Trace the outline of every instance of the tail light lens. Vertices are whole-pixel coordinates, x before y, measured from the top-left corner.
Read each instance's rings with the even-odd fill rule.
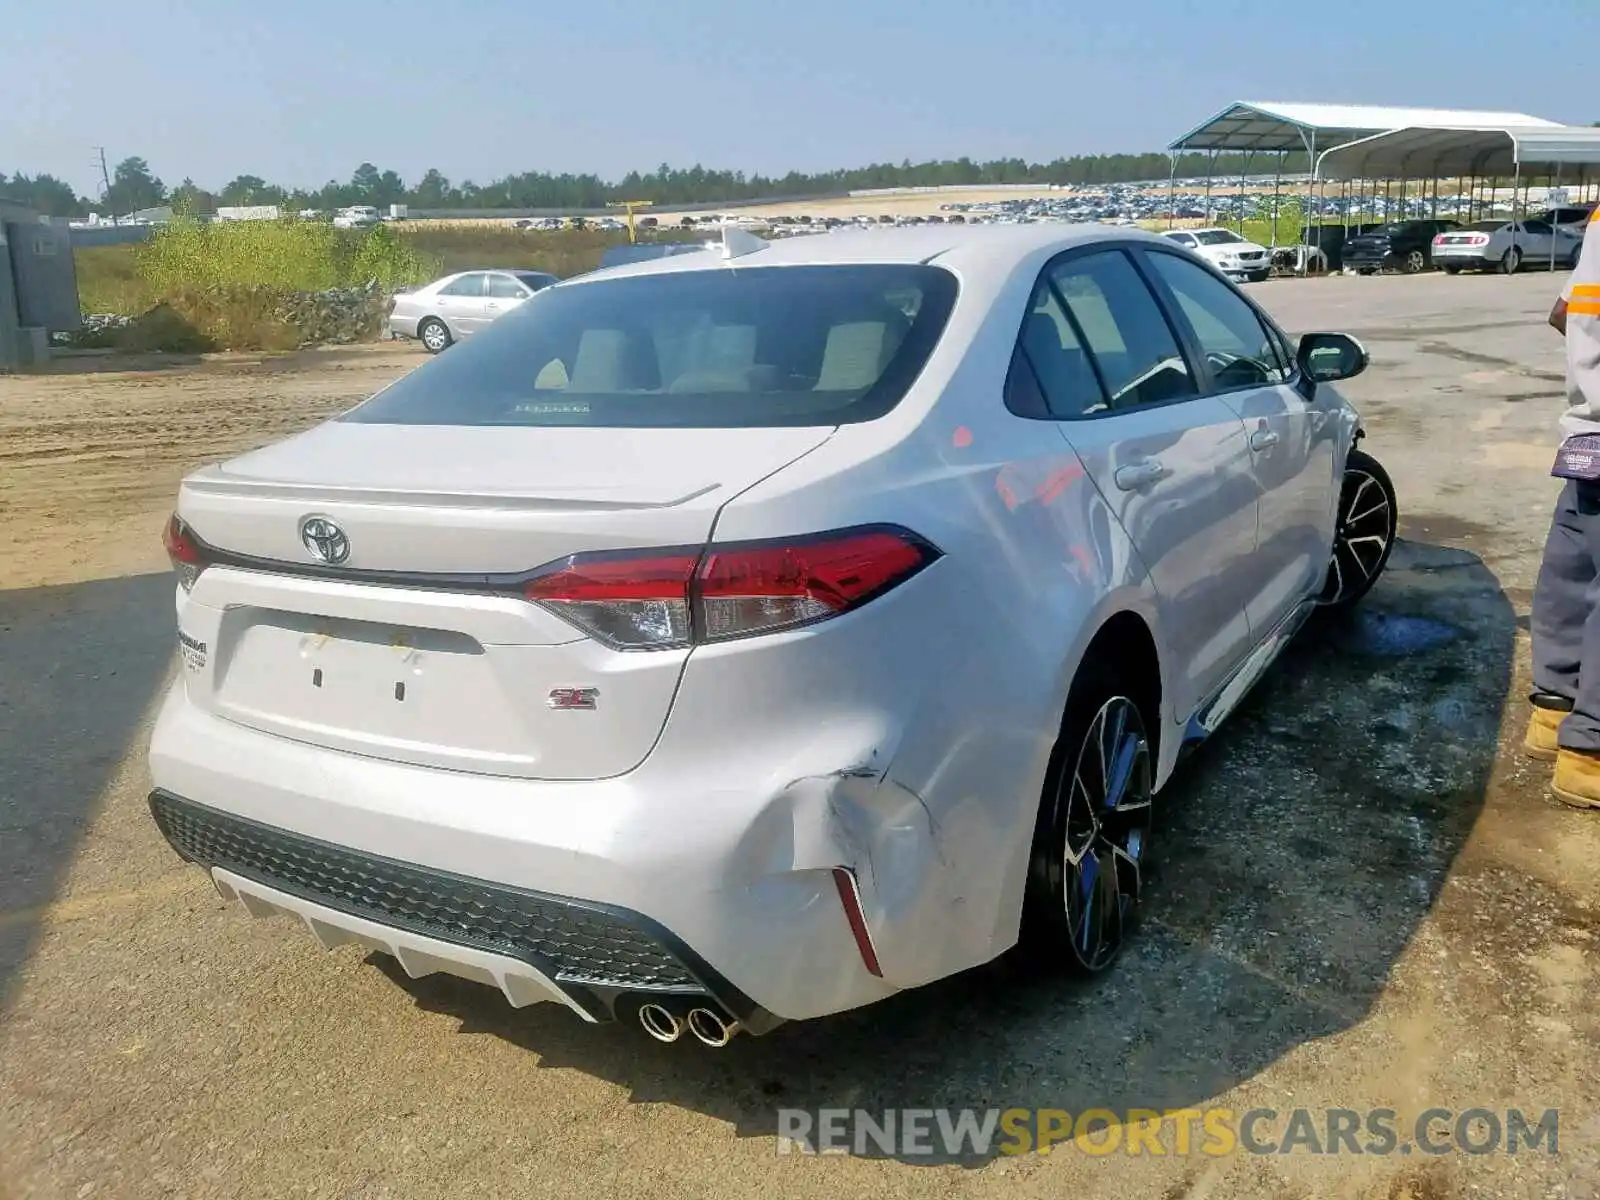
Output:
[[[576,555],[525,585],[524,595],[604,643],[616,649],[663,649],[754,636],[807,625],[856,609],[908,579],[937,558],[940,552],[918,536],[898,527],[864,527],[810,537],[683,550]]]
[[[192,589],[199,573],[209,564],[200,541],[175,512],[170,518],[164,530],[163,543],[181,585],[186,592]]]
[[[1486,245],[1491,239],[1485,234],[1474,234],[1469,243],[1476,246]]]
[[[1432,240],[1432,244],[1435,246],[1443,245],[1445,241],[1445,235],[1441,233],[1436,235]]]

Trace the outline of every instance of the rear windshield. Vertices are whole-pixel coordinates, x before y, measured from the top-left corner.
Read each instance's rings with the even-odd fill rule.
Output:
[[[527,272],[519,272],[515,274],[519,280],[533,290],[537,291],[558,281],[555,277],[547,274]]]
[[[828,425],[874,419],[891,409],[910,388],[943,331],[958,289],[953,274],[925,265],[828,265],[754,268],[723,267],[575,283],[544,289],[515,311],[415,370],[342,418],[349,421],[387,424],[627,427],[735,427]]]
[[[1492,232],[1502,228],[1508,223],[1502,220],[1485,220],[1472,223],[1465,227],[1467,231]]]

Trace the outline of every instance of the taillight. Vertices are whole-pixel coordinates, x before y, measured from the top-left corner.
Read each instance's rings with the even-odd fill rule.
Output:
[[[1445,243],[1445,234],[1437,234],[1432,240],[1432,244],[1435,246],[1439,246]]]
[[[1477,246],[1486,245],[1490,240],[1489,236],[1482,234],[1476,234],[1470,240],[1470,244]]]
[[[188,527],[175,512],[170,518],[163,533],[163,543],[181,585],[185,591],[191,590],[199,574],[208,564],[200,543]]]
[[[860,607],[911,577],[938,557],[938,551],[916,535],[895,527],[867,527],[802,538],[687,549],[577,555],[525,584],[524,595],[616,649],[663,649],[759,635],[808,625]]]
[[[524,594],[606,644],[623,649],[653,649],[687,645],[690,640],[690,585],[700,556],[697,550],[655,553],[575,555],[560,567],[525,584]]]

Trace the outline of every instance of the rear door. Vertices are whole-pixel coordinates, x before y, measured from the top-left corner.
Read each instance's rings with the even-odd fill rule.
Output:
[[[532,292],[512,275],[502,272],[492,272],[487,277],[485,308],[485,323],[494,320],[519,306],[531,296]]]
[[[1152,248],[1143,254],[1191,351],[1200,363],[1206,389],[1229,405],[1245,425],[1249,441],[1250,466],[1258,500],[1259,530],[1256,551],[1238,576],[1254,635],[1265,636],[1323,583],[1331,550],[1336,495],[1334,461],[1337,426],[1326,400],[1309,400],[1294,386],[1292,362],[1285,357],[1286,348],[1253,305],[1225,280],[1180,256]]]
[[[1553,226],[1545,221],[1534,219],[1523,221],[1519,243],[1525,260],[1533,260],[1549,257],[1552,252],[1554,237]]]
[[[1257,518],[1247,437],[1240,416],[1220,398],[1202,395],[1194,367],[1127,250],[1098,250],[1064,255],[1045,270],[1024,335],[1023,348],[1066,437],[1128,535],[1157,592],[1176,711],[1187,716],[1220,688],[1252,643],[1238,579],[1255,548]]]
[[[435,297],[439,315],[446,323],[455,338],[470,336],[485,324],[485,295],[487,279],[484,273],[475,272],[462,275],[439,290]]]

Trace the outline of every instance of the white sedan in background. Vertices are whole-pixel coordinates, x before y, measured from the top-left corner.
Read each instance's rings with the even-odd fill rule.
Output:
[[[395,297],[388,320],[390,336],[419,339],[430,353],[438,354],[453,343],[476,332],[522,304],[534,294],[560,281],[556,276],[542,272],[509,269],[470,271],[449,275],[412,291],[402,292]]]
[[[1213,264],[1219,270],[1232,277],[1242,277],[1258,282],[1268,278],[1271,270],[1271,256],[1266,248],[1224,228],[1165,231],[1161,236],[1187,248]]]
[[[1356,447],[1360,418],[1332,384],[1367,366],[1361,345],[1336,332],[1291,339],[1237,287],[1169,241],[1132,229],[1032,225],[868,231],[769,243],[730,227],[721,248],[642,261],[572,279],[336,419],[185,479],[167,530],[183,663],[152,734],[153,816],[170,843],[253,914],[292,913],[327,946],[353,942],[396,956],[412,977],[445,971],[494,986],[515,1006],[551,1000],[587,1021],[634,1020],[655,1038],[710,1043],[864,1005],[1018,950],[1046,968],[1102,972],[1131,934],[1148,859],[1152,807],[1187,747],[1217,729],[1316,607],[1354,604],[1384,569],[1395,534],[1394,491],[1380,465]]]
[[[1435,266],[1452,275],[1464,270],[1497,270],[1506,274],[1513,274],[1525,265],[1536,268],[1554,266],[1558,269],[1571,269],[1575,264],[1584,239],[1582,227],[1575,230],[1536,219],[1513,221],[1493,219],[1473,223],[1435,236],[1432,245],[1432,258]]]

